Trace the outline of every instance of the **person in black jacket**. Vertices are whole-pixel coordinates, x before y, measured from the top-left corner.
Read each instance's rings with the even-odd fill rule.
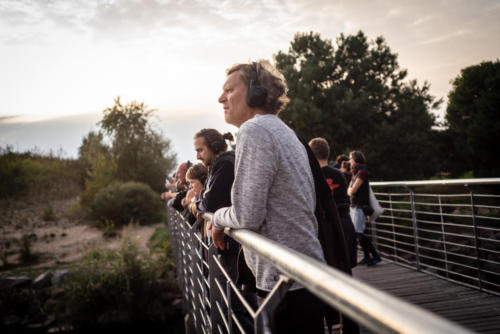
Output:
[[[234,179],[234,166],[235,156],[234,151],[227,151],[227,145],[226,140],[232,141],[233,137],[230,133],[222,134],[214,129],[203,129],[194,135],[194,147],[197,153],[197,159],[201,160],[208,169],[208,177],[205,183],[205,187],[202,191],[196,203],[198,213],[213,212],[221,208],[231,206],[231,190]],[[252,305],[256,302],[248,299],[252,299],[252,292],[248,289],[247,285],[254,286],[254,279],[246,265],[242,256],[240,244],[228,236],[224,236],[224,241],[226,245],[223,251],[215,247],[214,252],[220,255],[220,259],[232,281],[238,284],[246,298]],[[252,320],[248,313],[237,299],[233,297],[231,302],[233,310],[247,332],[253,332],[253,327]],[[210,299],[220,298],[217,291],[212,291]],[[225,280],[224,275],[220,274],[210,279],[218,278],[221,282]],[[219,321],[218,312],[211,315],[213,321]],[[207,231],[205,231],[207,236],[211,234]],[[212,240],[208,240],[210,245]]]
[[[349,258],[351,262],[351,268],[357,266],[357,242],[354,229],[349,212],[349,198],[347,194],[347,182],[343,173],[339,170],[328,165],[328,160],[330,152],[330,148],[328,143],[325,138],[318,137],[309,141],[309,145],[320,166],[326,180],[331,190],[332,195],[337,207],[341,220],[343,230],[349,253]]]

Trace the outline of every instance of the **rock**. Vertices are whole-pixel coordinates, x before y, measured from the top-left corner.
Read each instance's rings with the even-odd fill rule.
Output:
[[[18,277],[17,277],[0,278],[0,290],[6,290],[14,288],[20,288],[25,287],[30,285],[32,281],[29,277],[24,276],[20,276]]]
[[[66,269],[61,269],[63,270],[56,270],[52,278],[52,284],[56,287],[60,286],[62,283],[68,279],[68,277],[72,275],[72,273],[71,271]]]
[[[39,289],[39,288],[43,288],[51,285],[51,283],[53,275],[50,271],[48,271],[39,275],[33,282],[33,287]]]

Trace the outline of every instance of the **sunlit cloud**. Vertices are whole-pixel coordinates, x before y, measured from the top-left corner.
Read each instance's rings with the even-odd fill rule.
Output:
[[[421,85],[426,79],[431,85],[431,93],[439,98],[448,96],[451,79],[458,75],[461,68],[486,60],[496,59],[500,53],[500,3],[495,0],[414,1],[306,0],[74,0],[0,0],[0,117],[23,115],[22,120],[36,120],[89,113],[98,114],[119,96],[124,100],[139,100],[156,109],[168,119],[187,119],[204,115],[217,121],[218,127],[225,127],[217,101],[225,75],[224,70],[232,64],[262,58],[270,59],[279,51],[287,51],[295,33],[313,31],[334,42],[340,33],[352,34],[362,30],[370,41],[382,35],[392,50],[397,53],[400,66],[409,70],[409,79],[417,79]],[[446,104],[438,111],[442,116]]]

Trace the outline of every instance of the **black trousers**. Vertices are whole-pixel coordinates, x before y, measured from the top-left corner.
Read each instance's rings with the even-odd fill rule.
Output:
[[[273,321],[275,332],[279,334],[302,333],[313,333],[324,334],[324,326],[323,319],[325,312],[325,304],[306,289],[297,289],[299,290],[288,291],[283,299],[278,306],[274,314]],[[263,298],[265,294],[260,289],[258,292],[259,297]]]
[[[375,258],[379,257],[379,256],[376,250],[369,239],[362,233],[356,233],[357,236],[360,244],[363,250],[365,259],[370,257],[370,253],[373,255],[371,256]]]

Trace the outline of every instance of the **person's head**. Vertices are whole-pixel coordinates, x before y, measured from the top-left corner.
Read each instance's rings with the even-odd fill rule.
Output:
[[[341,166],[344,161],[349,161],[349,159],[345,154],[341,154],[336,157],[336,163]]]
[[[193,143],[195,150],[197,154],[197,159],[201,160],[204,165],[208,167],[212,165],[218,156],[222,153],[227,151],[227,145],[226,140],[233,141],[233,137],[230,132],[223,134],[214,129],[203,129],[195,134]]]
[[[287,86],[284,78],[282,74],[266,60],[261,60],[257,62],[244,64],[236,64],[226,70],[227,77],[223,87],[223,92],[218,101],[223,105],[225,120],[228,123],[240,127],[243,123],[257,114],[276,114],[285,107],[289,100],[286,95],[287,91]]]
[[[191,167],[192,163],[188,160],[189,161],[180,164],[177,169],[176,174],[176,185],[178,189],[183,189],[186,185],[186,173],[188,168]]]
[[[345,173],[350,173],[350,162],[348,161],[342,161],[341,164],[340,170]]]
[[[324,138],[318,137],[309,141],[309,145],[314,155],[318,161],[327,161],[329,157],[330,149],[328,142]]]
[[[349,156],[351,165],[352,166],[363,164],[366,164],[366,159],[364,155],[361,151],[352,151]]]
[[[187,180],[190,184],[190,189],[194,189],[195,193],[199,194],[204,187],[205,182],[207,178],[208,171],[206,167],[201,163],[197,163],[199,164],[194,165],[187,170],[186,174],[186,178]]]

